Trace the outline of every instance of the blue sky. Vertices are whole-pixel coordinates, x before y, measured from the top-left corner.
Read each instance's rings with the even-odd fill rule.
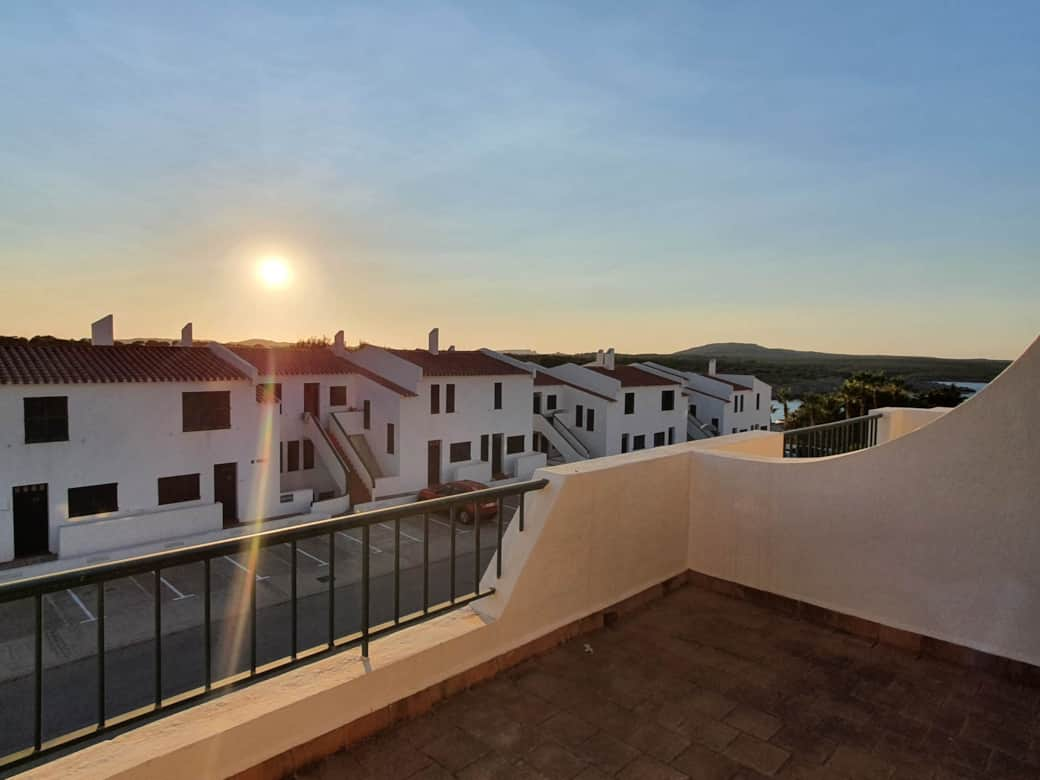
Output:
[[[112,311],[119,336],[173,336],[191,319],[200,338],[291,338],[346,331],[349,339],[417,346],[434,324],[450,344],[564,350],[669,351],[709,341],[753,341],[767,345],[840,351],[1014,357],[1040,332],[1040,7],[1034,3],[492,3],[103,3],[7,2],[0,10],[0,92],[7,103],[0,129],[0,333],[84,336],[91,320]],[[295,272],[292,286],[273,291],[256,284],[252,266],[271,252],[286,257]]]

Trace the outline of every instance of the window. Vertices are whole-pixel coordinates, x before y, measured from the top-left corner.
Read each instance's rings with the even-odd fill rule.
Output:
[[[577,404],[575,408],[575,425],[579,428],[583,426],[584,422],[584,408],[582,404]]]
[[[675,427],[669,427],[668,430],[667,444],[671,445],[675,443]]]
[[[309,470],[315,468],[315,450],[313,442],[308,439],[302,439],[303,463],[303,470]]]
[[[635,394],[634,392],[626,392],[624,398],[624,414],[629,415],[634,414]]]
[[[541,393],[536,391],[533,395],[533,413],[538,414],[541,412]]]
[[[386,450],[387,454],[394,454],[395,450],[395,427],[393,423],[387,423],[386,434]]]
[[[256,386],[255,393],[257,403],[281,403],[282,399],[282,387],[281,383],[261,383]]]
[[[756,393],[755,409],[760,411],[760,405],[761,395],[760,393]]]
[[[502,382],[494,382],[494,401],[493,408],[496,410],[502,409]]]
[[[471,452],[471,442],[466,441],[464,442],[458,442],[450,444],[450,451],[449,456],[452,463],[470,460]]]
[[[480,460],[486,463],[489,459],[489,449],[490,439],[489,435],[485,434],[481,436],[480,443]]]
[[[210,391],[206,392],[182,392],[182,428],[184,432],[226,429],[231,428],[230,415],[230,391]]]
[[[432,384],[430,390],[430,414],[440,414],[440,385],[436,384]]]
[[[690,414],[691,414],[695,417],[697,417],[697,408],[696,404],[691,404],[690,407]]]
[[[347,406],[347,390],[346,386],[331,386],[329,389],[329,400],[330,406]]]
[[[645,442],[646,438],[645,435],[637,435],[633,437],[633,451],[645,449]]]
[[[117,483],[104,484],[72,488],[68,489],[68,514],[69,518],[118,511],[117,488]]]
[[[546,398],[546,406],[547,410],[551,411],[557,408],[557,394],[549,394]]]
[[[525,435],[515,435],[513,436],[508,436],[506,440],[506,454],[516,454],[524,452],[525,446]]]
[[[455,413],[455,384],[446,384],[445,413]]]
[[[586,430],[589,432],[593,432],[595,427],[595,410],[591,408],[586,410],[585,420],[586,426]]]
[[[653,441],[653,447],[663,446],[665,443],[665,432],[658,432],[654,434]]]
[[[364,400],[363,405],[363,430],[369,430],[371,425],[371,400]]]
[[[718,430],[719,428],[719,419],[717,418],[712,418],[711,420],[711,424],[714,429]]]
[[[291,472],[298,471],[300,466],[300,452],[299,441],[293,440],[286,443],[286,471]]]
[[[158,504],[163,505],[200,500],[200,475],[196,473],[161,478],[157,479],[158,495]]]
[[[67,397],[63,396],[24,398],[24,422],[25,444],[64,441],[68,441],[68,410]]]
[[[621,452],[626,454],[629,450],[629,434],[626,433],[621,435]]]
[[[661,411],[672,411],[675,407],[675,390],[663,390],[661,397]]]

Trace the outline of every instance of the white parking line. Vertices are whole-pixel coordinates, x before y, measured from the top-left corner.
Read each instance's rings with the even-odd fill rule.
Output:
[[[329,564],[320,558],[309,553],[301,548],[302,547],[297,546],[297,552],[302,555],[315,561],[321,566],[326,566]]]
[[[244,572],[248,573],[250,570],[243,566],[238,562],[229,556],[223,556],[226,561],[227,561]],[[257,582],[269,580],[271,578],[268,576],[262,576],[256,573],[255,578]]]
[[[95,622],[96,618],[83,602],[72,590],[66,589],[66,592],[79,607],[87,617],[81,621],[81,624]]]
[[[355,538],[344,532],[340,531],[338,535],[342,536],[359,545],[363,545],[363,541]],[[377,553],[383,553],[383,550],[370,542],[369,547],[370,545],[371,550]]]
[[[150,599],[153,595],[136,580],[135,576],[132,575],[128,577],[138,589]]]
[[[422,540],[411,535],[402,529],[400,532],[401,536],[412,541],[416,543],[421,543]],[[380,526],[392,532],[394,531],[394,528],[385,523],[379,523]]]
[[[192,598],[196,595],[192,593],[185,594],[180,591],[164,577],[160,576],[161,583],[166,586],[169,590],[175,594],[174,600],[180,600]]]

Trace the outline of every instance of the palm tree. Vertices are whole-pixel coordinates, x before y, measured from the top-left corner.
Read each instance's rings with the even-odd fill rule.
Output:
[[[789,414],[789,405],[791,400],[792,400],[790,387],[785,386],[778,389],[776,395],[777,400],[782,404],[785,427]]]

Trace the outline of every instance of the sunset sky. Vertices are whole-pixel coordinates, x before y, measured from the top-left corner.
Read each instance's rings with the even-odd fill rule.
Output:
[[[190,319],[199,338],[288,340],[345,330],[348,339],[415,347],[436,324],[444,344],[574,351],[614,345],[622,352],[666,352],[716,340],[848,352],[1014,357],[1040,332],[1040,8],[1037,2],[441,3],[48,2],[11,0],[0,7],[0,271],[0,334],[84,337],[92,320],[113,312],[117,337],[174,337]],[[282,257],[283,270],[258,265]]]

